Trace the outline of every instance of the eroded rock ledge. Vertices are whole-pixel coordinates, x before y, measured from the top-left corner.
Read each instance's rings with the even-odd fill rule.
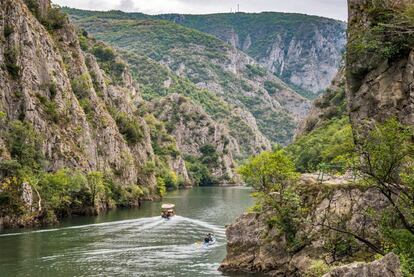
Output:
[[[327,227],[330,223],[339,221],[343,222],[344,229],[355,234],[361,234],[376,245],[380,245],[378,231],[372,219],[367,215],[367,211],[378,211],[387,207],[387,202],[380,193],[373,189],[364,189],[352,184],[318,184],[304,183],[303,187],[302,200],[304,204],[302,208],[310,210],[306,218],[301,224],[297,235],[302,241],[301,245],[293,250],[289,246],[283,233],[268,224],[266,213],[247,213],[238,218],[234,224],[228,226],[226,233],[227,237],[227,255],[220,267],[220,271],[233,273],[238,272],[247,272],[251,273],[260,272],[270,276],[307,276],[312,265],[318,261],[322,261],[333,268],[337,266],[363,260],[370,261],[375,259],[375,252],[360,241],[356,240],[352,242],[352,246],[347,253],[337,254],[336,243],[350,238],[344,234]],[[349,268],[355,267],[368,275],[355,275],[352,270],[349,276],[393,276],[395,275],[374,275],[368,270],[369,266],[357,265]],[[349,275],[337,275],[337,272],[345,272],[343,268],[339,268],[327,276],[347,276]],[[399,269],[399,263],[395,262],[398,266],[392,268]]]

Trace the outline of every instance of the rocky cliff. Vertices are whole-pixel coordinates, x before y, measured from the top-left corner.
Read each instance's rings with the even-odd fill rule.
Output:
[[[329,277],[352,276],[360,276],[367,277],[372,276],[395,277],[402,277],[403,275],[400,268],[400,262],[398,256],[392,253],[387,255],[383,258],[379,260],[375,261],[371,263],[356,263],[349,265],[337,268],[326,274],[322,277]]]
[[[306,15],[265,12],[258,14],[241,13],[229,14],[197,15],[162,15],[158,18],[167,19],[182,25],[212,34],[235,47],[244,51],[284,81],[299,89],[304,95],[314,98],[328,87],[340,67],[342,56],[346,41],[346,24],[341,22],[330,19]]]
[[[341,68],[338,73],[332,81],[331,84],[324,94],[315,100],[312,107],[307,116],[300,124],[296,134],[297,139],[298,138],[310,133],[315,130],[321,127],[330,120],[343,117],[348,115],[348,105],[346,97],[346,83],[345,68]]]
[[[75,21],[80,26],[98,38],[114,45],[124,50],[130,56],[134,54],[146,58],[165,67],[179,77],[188,80],[200,90],[208,91],[229,105],[244,110],[244,113],[250,113],[256,120],[258,128],[265,137],[273,143],[286,144],[291,140],[298,123],[306,114],[310,107],[310,102],[295,91],[269,71],[243,52],[210,35],[166,21],[162,21],[139,14],[130,14],[119,12],[94,12],[71,9],[65,9]],[[161,81],[171,87],[171,81],[175,78],[166,78]],[[159,72],[148,72],[158,76]],[[150,91],[153,96],[158,92]],[[228,126],[231,131],[233,126]]]
[[[212,159],[206,162],[213,175],[219,182],[222,185],[236,184],[240,182],[239,178],[235,173],[236,164],[234,160],[233,155],[240,153],[240,149],[237,140],[230,135],[226,127],[214,121],[201,107],[197,106],[188,99],[178,94],[173,94],[151,104],[150,108],[154,113],[158,119],[166,123],[167,128],[172,136],[176,138],[178,151],[186,156],[194,156],[200,158],[209,158],[205,155],[210,155]],[[211,146],[214,153],[211,155],[202,150]]]
[[[154,186],[154,179],[150,176],[142,176],[139,169],[146,161],[152,158],[153,154],[149,139],[149,134],[144,122],[142,126],[142,141],[130,146],[120,132],[116,123],[109,113],[105,101],[98,96],[94,88],[90,72],[85,62],[87,58],[81,51],[75,29],[66,20],[61,27],[49,33],[33,15],[22,1],[2,1],[1,11],[2,15],[1,27],[3,31],[1,55],[3,65],[0,69],[1,83],[1,109],[6,115],[8,121],[23,120],[31,124],[38,133],[43,134],[42,150],[49,163],[46,170],[55,170],[61,167],[81,168],[87,170],[96,170],[113,173],[120,172],[120,174],[114,174],[118,180],[126,184],[144,183],[150,188]],[[132,99],[137,93],[125,77],[120,85]],[[110,86],[104,88],[103,92],[109,95],[120,89]],[[80,102],[82,100],[88,101],[93,109],[85,111]],[[132,105],[123,102],[117,108],[132,109]],[[95,67],[96,72],[100,73],[99,67]]]
[[[392,34],[388,37],[384,37],[375,31],[379,24],[386,24],[392,22],[381,22],[384,20],[371,10],[374,1],[351,0],[349,4],[349,29],[348,38],[349,42],[347,54],[347,82],[349,89],[347,93],[352,124],[355,130],[356,136],[374,121],[383,121],[393,116],[397,117],[401,122],[410,125],[414,125],[414,106],[412,84],[414,76],[414,50],[412,38],[409,34],[403,38],[393,37],[393,28],[382,32]],[[413,1],[385,1],[382,5],[376,4],[377,10],[397,16],[409,4]],[[362,47],[367,39],[367,35],[371,37],[373,45],[379,44],[372,49]],[[407,26],[401,26],[397,26],[402,31]]]
[[[353,186],[352,182],[333,179],[327,180],[322,185],[310,176],[304,177],[301,182],[303,192],[302,196],[304,201],[303,209],[310,209],[307,219],[302,222],[299,231],[303,244],[299,245],[292,249],[284,235],[269,223],[270,214],[263,213],[259,214],[252,213],[243,215],[233,224],[228,227],[226,233],[228,242],[227,247],[227,256],[219,268],[224,272],[263,272],[270,276],[305,276],[311,272],[313,265],[321,259],[332,266],[342,263],[346,263],[359,256],[374,255],[362,242],[355,240],[351,248],[343,249],[341,245],[350,239],[349,234],[336,232],[333,226],[328,228],[332,222],[342,221],[342,227],[350,233],[363,234],[377,243],[376,239],[378,235],[376,228],[364,212],[370,210],[380,210],[386,206],[386,199],[374,190],[364,191]]]

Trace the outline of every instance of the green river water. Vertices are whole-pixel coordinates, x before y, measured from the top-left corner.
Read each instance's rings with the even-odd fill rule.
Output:
[[[175,203],[177,216],[170,220],[165,220],[159,217],[161,202],[144,202],[140,209],[117,209],[96,217],[79,217],[66,220],[59,227],[37,230],[20,230],[16,232],[0,233],[0,276],[169,276],[221,276],[217,269],[226,253],[225,225],[229,224],[254,203],[247,188],[228,188],[207,187],[170,192],[161,203]],[[203,246],[200,242],[207,232],[214,233],[218,242],[210,247]]]

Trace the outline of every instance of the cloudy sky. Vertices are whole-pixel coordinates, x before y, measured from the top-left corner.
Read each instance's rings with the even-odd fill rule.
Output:
[[[347,0],[52,0],[54,4],[84,9],[101,10],[120,9],[118,10],[141,12],[149,14],[172,13],[184,13],[199,14],[225,12],[235,11],[237,8],[237,4],[240,4],[240,11],[247,12],[276,11],[302,13],[322,16],[339,19],[345,21],[347,16]]]

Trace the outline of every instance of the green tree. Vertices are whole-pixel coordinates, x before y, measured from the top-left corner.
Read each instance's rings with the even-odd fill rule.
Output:
[[[104,202],[108,193],[108,189],[105,185],[104,178],[103,174],[100,172],[91,172],[87,174],[87,185],[91,195],[91,203],[93,207],[96,207],[99,202]]]
[[[247,163],[239,168],[239,172],[246,183],[256,189],[255,197],[257,201],[256,208],[262,212],[269,212],[267,222],[270,228],[277,227],[285,236],[289,250],[294,251],[301,245],[301,241],[296,235],[302,220],[301,208],[301,200],[296,191],[295,185],[299,175],[295,170],[294,164],[289,158],[283,150],[277,150],[273,152],[263,152],[259,155],[250,159]]]
[[[387,120],[384,124],[376,124],[372,130],[368,135],[361,139],[360,152],[362,159],[360,169],[363,179],[368,187],[376,188],[388,200],[389,208],[382,212],[381,227],[385,240],[384,244],[385,248],[393,251],[399,254],[402,262],[403,268],[406,272],[414,272],[414,146],[412,141],[414,134],[412,129],[399,123],[395,118]]]
[[[244,165],[239,168],[239,172],[247,184],[259,191],[267,193],[277,191],[287,186],[297,179],[298,175],[295,170],[294,164],[288,157],[282,149],[274,152],[268,152],[266,151],[252,158]]]

